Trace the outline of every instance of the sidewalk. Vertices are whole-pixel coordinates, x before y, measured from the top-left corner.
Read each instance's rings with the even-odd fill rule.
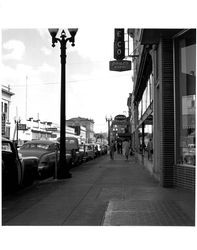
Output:
[[[115,154],[115,160],[110,160],[109,155],[90,161],[72,169],[73,178],[64,180],[49,180],[33,187],[22,195],[3,201],[3,225],[61,225],[66,226],[70,225],[83,226],[96,226],[100,225],[107,226],[116,226],[120,225],[131,226],[194,226],[195,222],[195,197],[191,192],[174,189],[168,189],[162,188],[159,184],[149,173],[149,172],[136,162],[134,156],[126,161],[122,155]]]
[[[103,225],[108,226],[126,225],[137,226],[195,226],[195,195],[187,191],[162,188],[144,167],[138,164],[133,157],[133,158],[128,161],[123,163],[126,166],[130,168],[129,175],[129,180],[125,186],[123,198],[118,200],[110,200],[107,208],[103,222]],[[124,161],[121,155],[116,155],[116,161],[120,161],[121,165],[123,160]]]

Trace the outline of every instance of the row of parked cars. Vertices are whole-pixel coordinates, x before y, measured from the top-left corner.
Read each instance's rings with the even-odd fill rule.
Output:
[[[22,157],[22,155],[18,153],[18,151],[15,143],[5,138],[2,138],[2,190],[3,194],[11,191],[15,191],[17,189],[22,186],[31,185],[35,179],[37,175],[38,158],[36,157]]]
[[[59,162],[60,146],[60,138],[55,141],[47,140],[34,140],[24,143],[18,150],[15,144],[11,141],[7,139],[2,138],[2,188],[5,193],[11,190],[15,190],[19,187],[29,185],[31,185],[35,179],[41,179],[49,177],[54,176],[55,172],[55,167],[59,168],[58,167]],[[79,145],[77,138],[73,137],[66,137],[66,166],[64,167],[71,168],[81,164],[86,161],[93,159],[101,155],[107,154],[107,146],[98,144],[83,144]]]

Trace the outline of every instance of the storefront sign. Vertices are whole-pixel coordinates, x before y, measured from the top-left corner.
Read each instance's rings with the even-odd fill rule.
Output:
[[[125,57],[125,48],[124,33],[124,29],[115,29],[115,33],[114,46],[114,58],[117,60],[123,60]]]
[[[57,130],[57,128],[56,127],[52,127],[50,128],[46,128],[46,131],[56,132]]]
[[[119,121],[121,121],[126,120],[126,116],[124,115],[119,115],[115,116],[114,120]]]
[[[26,124],[22,124],[18,123],[18,130],[26,130]]]
[[[2,120],[1,124],[2,130],[2,136],[5,136],[6,126],[5,113],[2,113]]]
[[[110,61],[109,64],[110,71],[117,71],[121,72],[122,71],[126,71],[131,70],[131,61],[127,60],[123,60],[121,61]]]

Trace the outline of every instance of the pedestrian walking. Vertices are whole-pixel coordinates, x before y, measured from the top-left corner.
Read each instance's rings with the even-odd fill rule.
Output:
[[[117,148],[118,154],[122,154],[122,143],[123,142],[119,141],[117,143]]]
[[[116,150],[115,142],[112,140],[110,146],[110,157],[113,161],[114,159],[114,153]]]
[[[122,154],[122,141],[120,141],[120,154]]]
[[[148,159],[152,160],[153,148],[153,146],[152,139],[150,138],[148,143],[147,146],[148,155]]]
[[[128,140],[125,140],[123,143],[123,155],[125,156],[126,160],[128,160],[130,147],[130,144]]]

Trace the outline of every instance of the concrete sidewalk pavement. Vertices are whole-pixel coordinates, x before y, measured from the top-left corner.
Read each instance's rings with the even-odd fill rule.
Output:
[[[28,192],[10,199],[3,201],[3,225],[71,225],[94,226],[98,225],[111,226],[123,225],[128,226],[195,226],[195,195],[191,192],[174,189],[168,189],[162,188],[159,184],[149,173],[149,172],[136,162],[134,156],[126,161],[122,155],[115,154],[115,160],[110,160],[109,155],[101,157],[95,160],[83,164],[71,170],[73,178],[64,180],[48,181],[37,185]]]
[[[128,167],[130,170],[129,180],[125,183],[124,198],[121,200],[110,200],[103,220],[103,225],[108,226],[126,225],[137,226],[195,226],[195,194],[190,192],[176,189],[162,188],[144,167],[140,165],[135,161],[134,157],[127,162],[124,161],[121,155],[116,155],[116,160]]]

